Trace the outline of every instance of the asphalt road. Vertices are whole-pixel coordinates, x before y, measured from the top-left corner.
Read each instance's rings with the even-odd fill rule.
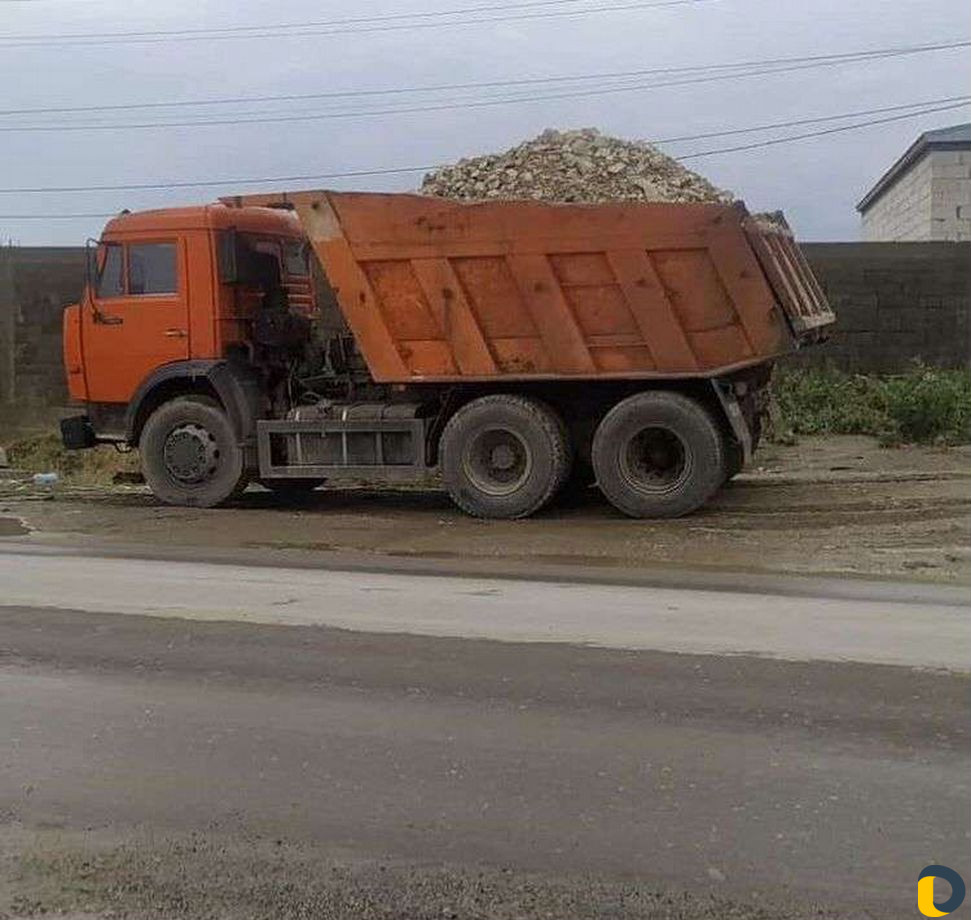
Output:
[[[598,904],[615,917],[810,917],[821,904],[836,916],[913,917],[917,872],[932,862],[966,870],[969,821],[967,608],[933,590],[856,583],[850,597],[773,592],[459,578],[92,558],[6,546],[0,553],[0,724],[7,739],[0,754],[0,812],[6,851],[42,848],[40,893],[13,905],[58,906],[58,884],[76,891],[77,865],[56,850],[110,840],[112,857],[86,864],[84,896],[116,908],[143,895],[166,916],[202,916],[210,892],[242,891],[261,878],[261,897],[301,898],[307,874],[260,855],[267,840],[286,851],[291,864],[359,873],[339,891],[367,889],[371,905],[406,904],[395,916],[438,916],[476,881],[477,905],[454,916],[596,916]],[[392,916],[356,906],[327,916]],[[240,873],[237,847],[253,846]],[[21,871],[13,891],[37,879]],[[177,908],[163,898],[185,889]]]
[[[810,581],[796,597],[785,578],[763,579],[760,589],[713,590],[700,572],[681,583],[625,585],[586,582],[576,578],[543,581],[501,578],[480,573],[475,577],[417,575],[406,571],[347,571],[161,559],[92,557],[55,548],[15,546],[0,552],[0,578],[6,604],[76,608],[81,598],[85,611],[280,625],[315,625],[367,631],[527,642],[560,642],[617,648],[710,654],[757,654],[793,660],[851,661],[961,670],[971,669],[971,632],[964,588],[861,583],[851,592],[830,582]]]

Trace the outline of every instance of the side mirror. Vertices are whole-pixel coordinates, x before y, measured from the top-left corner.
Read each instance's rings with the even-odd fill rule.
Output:
[[[97,276],[99,268],[98,260],[99,258],[99,248],[98,241],[88,237],[85,243],[84,264],[84,283],[85,295],[93,299],[94,284],[94,280]]]

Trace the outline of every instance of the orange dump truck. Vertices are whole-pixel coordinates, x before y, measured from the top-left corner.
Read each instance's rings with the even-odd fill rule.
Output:
[[[147,484],[166,503],[209,506],[224,502],[254,480],[273,490],[295,492],[344,478],[420,479],[436,468],[457,506],[480,517],[523,517],[539,509],[569,482],[595,482],[613,506],[634,517],[675,516],[695,510],[745,464],[758,442],[767,385],[775,359],[822,339],[834,316],[784,221],[750,216],[741,205],[643,204],[566,205],[516,201],[463,204],[418,195],[311,192],[232,198],[216,205],[122,214],[108,223],[99,242],[83,301],[65,311],[65,362],[71,396],[87,410],[61,425],[68,448],[111,442],[138,446]],[[341,326],[324,338],[320,330],[317,289],[336,306]]]

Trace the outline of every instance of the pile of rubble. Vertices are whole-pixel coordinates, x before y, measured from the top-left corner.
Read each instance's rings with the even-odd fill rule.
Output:
[[[622,140],[604,135],[594,128],[562,131],[550,130],[505,152],[460,160],[457,164],[442,167],[426,175],[420,189],[425,194],[464,200],[501,199],[534,199],[564,202],[598,202],[624,200],[651,202],[732,202],[732,194],[715,186],[648,143]]]

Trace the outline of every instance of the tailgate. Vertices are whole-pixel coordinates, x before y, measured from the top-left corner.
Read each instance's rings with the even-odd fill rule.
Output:
[[[826,328],[835,322],[835,316],[820,285],[795,240],[792,232],[781,214],[749,216],[744,223],[745,231],[776,297],[781,305],[795,337],[800,346],[826,339],[828,332]]]

